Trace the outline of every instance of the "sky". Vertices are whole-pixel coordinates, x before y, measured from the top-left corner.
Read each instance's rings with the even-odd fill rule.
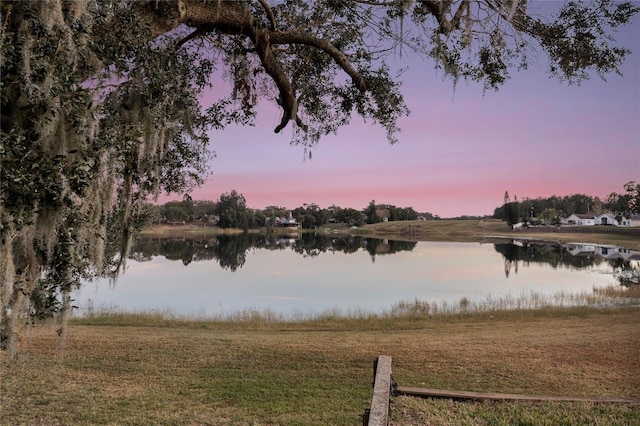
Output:
[[[217,200],[221,194],[235,190],[245,197],[248,207],[260,209],[272,205],[294,208],[313,202],[324,209],[332,205],[362,209],[373,199],[378,204],[391,204],[437,215],[443,218],[467,215],[491,215],[503,202],[505,191],[517,199],[584,194],[605,199],[611,192],[624,193],[623,185],[632,180],[640,182],[640,17],[636,16],[632,23],[615,34],[618,44],[632,50],[622,68],[623,77],[609,74],[606,82],[596,76],[578,86],[570,86],[548,75],[546,58],[542,55],[525,71],[513,71],[511,78],[498,92],[483,92],[481,84],[459,81],[457,87],[437,73],[431,61],[406,55],[396,59],[409,68],[403,77],[402,91],[412,115],[400,120],[399,142],[390,146],[384,128],[363,122],[356,117],[336,135],[324,138],[312,150],[312,159],[305,159],[304,147],[291,145],[291,124],[279,134],[272,132],[282,117],[276,106],[261,105],[254,127],[229,126],[222,131],[210,131],[212,151],[217,155],[211,162],[211,176],[203,186],[190,192],[194,200]],[[159,203],[182,196],[160,197]]]

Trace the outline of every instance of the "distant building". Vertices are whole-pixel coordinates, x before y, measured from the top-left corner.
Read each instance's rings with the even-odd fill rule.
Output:
[[[640,215],[627,215],[615,214],[608,212],[597,216],[593,214],[573,214],[560,220],[563,225],[588,226],[599,225],[608,225],[624,227],[640,227]]]
[[[620,225],[617,219],[613,214],[609,213],[603,213],[595,218],[595,220],[596,224],[601,225],[611,225],[618,226]]]
[[[578,214],[574,213],[566,218],[563,222],[569,225],[587,226],[591,226],[596,225],[596,219],[595,215],[591,214]]]
[[[619,222],[620,226],[629,227],[640,227],[640,215],[629,215],[628,217],[622,216]]]
[[[293,217],[291,212],[289,212],[289,217],[285,218],[276,217],[273,226],[282,228],[295,229],[299,229],[300,227],[300,223]]]

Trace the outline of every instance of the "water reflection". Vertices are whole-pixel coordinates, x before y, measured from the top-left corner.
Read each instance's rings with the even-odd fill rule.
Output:
[[[495,250],[503,255],[505,275],[508,278],[512,272],[517,274],[520,267],[526,267],[536,264],[545,264],[555,268],[583,269],[602,265],[609,266],[622,284],[629,284],[629,280],[621,278],[632,276],[640,276],[639,264],[640,260],[640,252],[631,250],[616,246],[576,243],[554,244],[514,240],[509,243],[495,244]]]
[[[174,238],[139,238],[133,246],[131,258],[139,262],[151,261],[155,256],[162,256],[169,260],[180,261],[186,266],[193,262],[215,260],[222,269],[236,271],[245,265],[248,251],[259,249],[272,250],[290,250],[304,257],[316,257],[326,253],[355,253],[361,250],[368,252],[373,263],[377,256],[388,255],[404,251],[412,251],[418,242],[389,240],[356,236],[340,237],[329,237],[325,235],[308,233],[292,236],[255,234],[247,233],[203,238],[186,237]],[[584,269],[599,266],[609,266],[613,272],[630,272],[637,271],[640,252],[616,246],[577,243],[559,244],[543,243],[531,241],[513,240],[509,242],[494,244],[495,250],[503,256],[505,277],[518,273],[519,268],[542,264],[557,268]]]
[[[322,235],[309,233],[293,236],[271,235],[246,233],[234,235],[222,235],[214,237],[202,238],[185,237],[177,238],[139,238],[133,245],[130,257],[139,262],[151,261],[154,256],[163,256],[169,260],[180,260],[186,266],[195,261],[216,260],[221,268],[235,271],[245,265],[248,251],[257,249],[274,250],[290,250],[305,257],[316,257],[324,253],[354,253],[364,249],[369,254],[373,263],[377,256],[387,255],[403,251],[412,251],[418,242],[386,240],[356,236],[340,237],[329,237]]]
[[[412,242],[316,234],[304,234],[300,236],[243,234],[235,236],[184,238],[142,238],[135,242],[127,271],[113,287],[102,281],[88,283],[74,295],[81,312],[91,306],[115,307],[129,310],[168,309],[175,313],[214,316],[249,309],[267,309],[287,315],[299,312],[317,312],[332,309],[378,311],[386,310],[400,301],[421,301],[457,303],[463,298],[479,300],[507,295],[571,293],[584,291],[614,283],[614,277],[639,277],[640,253],[610,246],[540,244],[507,241],[496,243]]]

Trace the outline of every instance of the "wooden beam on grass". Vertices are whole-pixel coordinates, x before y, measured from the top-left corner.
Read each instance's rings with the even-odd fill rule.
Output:
[[[640,399],[636,398],[602,397],[579,397],[557,396],[531,395],[479,392],[461,391],[421,388],[397,386],[394,394],[430,398],[446,398],[460,400],[490,400],[494,401],[501,400],[526,401],[558,401],[581,402],[608,403],[631,403],[640,404]]]
[[[387,426],[389,422],[389,404],[391,393],[391,357],[386,355],[380,355],[375,363],[375,372],[373,388],[373,392],[370,409],[368,412],[368,426]]]

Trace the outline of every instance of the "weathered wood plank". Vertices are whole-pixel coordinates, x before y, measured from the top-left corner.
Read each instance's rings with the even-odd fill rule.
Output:
[[[389,421],[389,409],[391,378],[391,357],[386,355],[380,355],[378,358],[373,389],[373,393],[370,408],[368,426],[387,426]]]
[[[465,399],[480,400],[506,400],[529,401],[575,401],[605,403],[640,403],[640,399],[634,398],[600,397],[601,398],[587,397],[551,396],[539,395],[530,395],[514,394],[461,391],[421,388],[398,386],[395,390],[398,395],[403,395],[424,397],[437,398]]]

